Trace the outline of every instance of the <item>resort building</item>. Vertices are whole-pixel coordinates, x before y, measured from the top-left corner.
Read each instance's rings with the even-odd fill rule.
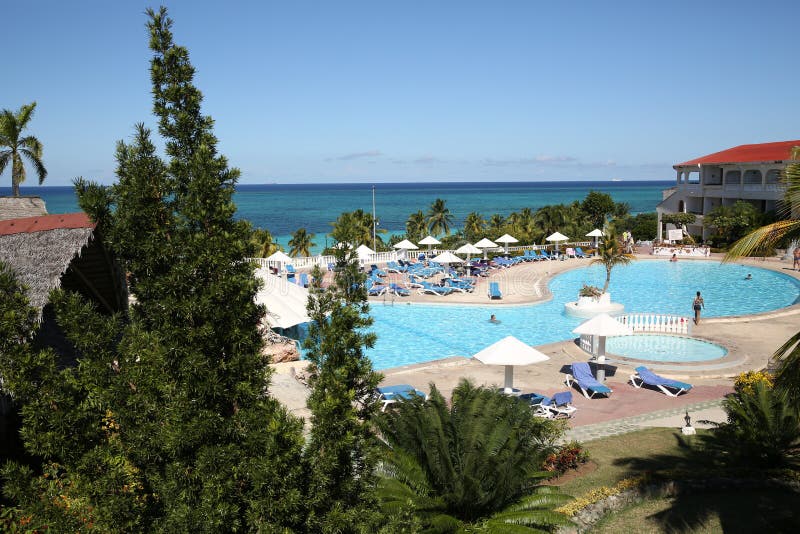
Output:
[[[664,198],[657,208],[659,242],[664,238],[662,219],[663,214],[683,212],[696,214],[696,222],[685,229],[692,235],[701,235],[704,241],[710,232],[703,225],[704,216],[720,205],[729,206],[740,200],[750,202],[762,213],[774,211],[784,194],[785,188],[781,182],[782,174],[788,163],[798,162],[791,159],[793,148],[800,147],[800,140],[742,145],[674,165],[677,174],[675,187],[664,191]]]

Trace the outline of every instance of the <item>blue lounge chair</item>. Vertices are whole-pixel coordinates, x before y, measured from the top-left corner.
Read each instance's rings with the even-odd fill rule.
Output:
[[[309,278],[307,273],[300,273],[298,278],[299,278],[297,282],[299,286],[306,288],[308,288],[310,284],[309,283]]]
[[[575,256],[578,258],[586,258],[588,257],[581,248],[582,247],[575,247]]]
[[[446,280],[446,287],[449,287],[456,291],[463,293],[470,292],[474,292],[474,286],[460,279],[451,278]]]
[[[380,296],[384,294],[389,288],[389,286],[377,284],[373,278],[368,278],[365,282],[365,287],[367,290],[369,296]]]
[[[488,295],[490,299],[502,299],[502,294],[499,288],[498,282],[490,282],[488,289]]]
[[[653,386],[658,388],[665,394],[671,397],[676,397],[683,393],[687,392],[692,389],[692,385],[687,383],[665,378],[656,374],[643,365],[635,369],[636,373],[630,376],[630,381],[635,388],[640,388],[644,385]]]
[[[572,374],[566,374],[565,378],[565,382],[568,387],[572,387],[574,383],[577,384],[586,398],[591,399],[597,394],[601,394],[608,397],[612,393],[611,389],[596,380],[592,374],[589,364],[585,362],[576,362],[571,365]]]
[[[545,250],[541,250],[540,249],[539,254],[542,259],[549,260],[554,260],[557,258],[553,255],[551,255]]]
[[[389,286],[389,292],[393,293],[398,296],[409,296],[411,292],[407,289],[402,287],[395,283],[391,283]]]
[[[420,281],[421,287],[417,290],[421,294],[434,294],[439,296],[443,296],[448,295],[454,291],[451,287],[440,286],[436,286],[426,281]]]
[[[387,271],[397,273],[403,273],[407,271],[407,267],[405,267],[396,262],[392,261],[388,261],[390,262],[387,262]]]
[[[297,274],[295,269],[293,265],[289,264],[288,263],[285,267],[285,268],[287,275],[287,280],[294,280],[296,274]]]
[[[378,276],[383,277],[387,276],[387,275],[386,271],[379,269],[376,264],[373,264],[369,267],[371,267],[371,273]]]
[[[400,384],[402,385],[386,386],[377,388],[382,404],[382,411],[384,411],[392,404],[402,400],[409,400],[416,397],[420,397],[427,401],[427,395],[422,391],[416,389],[412,386],[407,384]]]
[[[529,401],[534,411],[534,415],[545,418],[552,419],[570,418],[578,409],[572,405],[572,393],[568,391],[566,392],[556,393],[552,398],[541,394],[533,393],[520,395],[521,399]]]

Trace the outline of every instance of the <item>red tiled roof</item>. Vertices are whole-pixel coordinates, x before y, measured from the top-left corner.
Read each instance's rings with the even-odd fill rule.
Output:
[[[794,140],[769,143],[742,145],[698,158],[674,165],[674,168],[686,166],[694,166],[707,164],[745,163],[758,162],[770,162],[790,160],[792,148],[800,146],[800,140]]]
[[[83,212],[78,213],[62,214],[57,214],[13,219],[4,220],[0,220],[0,235],[7,235],[23,233],[32,233],[57,229],[94,228],[96,225],[89,218],[87,214]]]

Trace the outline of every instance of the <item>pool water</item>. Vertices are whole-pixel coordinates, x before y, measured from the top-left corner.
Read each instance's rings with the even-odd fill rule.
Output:
[[[585,283],[602,287],[606,273],[601,265],[593,265],[566,272],[553,278],[549,284],[554,299],[543,303],[517,306],[477,305],[429,305],[404,303],[399,297],[392,306],[377,302],[372,304],[370,312],[375,321],[371,328],[378,336],[375,346],[367,352],[377,370],[433,360],[452,356],[469,356],[510,334],[532,346],[575,338],[571,331],[584,320],[564,314],[564,304],[577,298],[578,289]],[[652,260],[640,260],[613,270],[609,288],[613,301],[624,303],[626,313],[649,312],[693,316],[691,306],[696,291],[701,291],[705,301],[704,317],[745,315],[769,311],[792,305],[800,299],[800,282],[782,273],[734,264],[723,264],[711,261],[691,261],[675,262]],[[496,324],[488,321],[493,313],[500,322]],[[743,279],[752,272],[752,280]]]
[[[720,358],[726,355],[727,351],[724,347],[705,341],[686,337],[663,335],[634,335],[606,338],[606,353],[637,359],[659,362],[669,361],[673,363],[678,355],[680,362],[695,362],[712,360]]]

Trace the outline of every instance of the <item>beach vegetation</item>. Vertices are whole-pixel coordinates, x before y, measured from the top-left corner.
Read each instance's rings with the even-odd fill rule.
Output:
[[[635,239],[648,240],[654,240],[657,236],[658,226],[657,215],[654,211],[647,213],[640,213],[633,216],[628,215],[620,218],[615,218],[613,222],[614,226],[618,228],[625,228],[630,230]]]
[[[410,214],[405,224],[406,234],[406,238],[415,243],[417,243],[427,235],[428,221],[426,215],[420,210]]]
[[[730,243],[736,241],[752,230],[758,225],[760,218],[758,210],[749,202],[740,200],[731,206],[727,206],[721,205],[716,207],[707,214],[704,219],[704,225],[713,230],[713,236],[716,243]]]
[[[314,233],[309,234],[305,228],[299,228],[293,233],[291,238],[288,243],[290,249],[289,256],[311,256],[311,248],[317,245],[312,241],[316,235]]]
[[[130,143],[120,142],[116,151],[118,183],[112,187],[76,180],[80,204],[98,224],[98,234],[121,262],[136,300],[127,314],[103,315],[74,292],[58,291],[50,296],[58,322],[79,356],[73,365],[60,365],[51,350],[16,360],[19,376],[29,376],[29,386],[12,385],[23,419],[21,432],[31,463],[7,463],[3,468],[4,497],[35,525],[45,523],[53,532],[95,529],[104,532],[152,531],[209,532],[248,530],[277,532],[298,529],[306,517],[303,497],[302,424],[268,394],[270,370],[260,352],[263,343],[258,326],[265,310],[253,302],[257,287],[252,265],[242,260],[253,253],[249,223],[234,220],[233,189],[239,175],[218,152],[211,119],[200,112],[202,96],[193,83],[194,71],[186,49],[173,43],[170,20],[164,8],[149,13],[153,105],[167,157],[157,157],[149,131],[139,124]],[[27,313],[16,314],[22,325]]]
[[[22,106],[15,112],[4,108],[0,114],[0,174],[2,174],[10,162],[11,166],[12,195],[16,197],[20,195],[19,185],[26,180],[25,159],[32,166],[38,178],[39,186],[43,183],[47,175],[47,171],[42,161],[43,151],[43,145],[37,137],[23,134],[32,118],[37,104],[33,102]]]
[[[603,228],[609,217],[615,214],[617,207],[612,198],[609,194],[591,190],[587,195],[581,204],[581,209],[592,226],[598,228]]]
[[[454,217],[447,206],[445,200],[437,197],[431,205],[427,213],[427,222],[430,233],[434,236],[445,235],[449,236]]]
[[[540,486],[541,481],[551,475],[541,469],[549,453],[555,452],[554,441],[561,432],[558,423],[534,417],[528,404],[490,388],[478,387],[463,379],[455,389],[449,405],[433,384],[427,402],[420,397],[401,402],[392,413],[376,419],[383,441],[379,471],[381,475],[376,494],[382,508],[388,515],[409,509],[430,532],[465,532],[470,530],[493,532],[532,532],[568,524],[566,516],[553,511],[555,507],[565,504],[569,498],[550,487]]]
[[[800,162],[787,165],[782,179],[786,189],[781,207],[777,213],[779,220],[757,228],[733,244],[725,257],[725,261],[733,261],[739,258],[753,255],[765,250],[771,250],[780,245],[787,246],[800,241],[800,220],[797,210],[800,205]],[[781,392],[794,409],[800,411],[800,330],[787,340],[774,352],[773,359],[778,363],[775,378],[775,388]],[[800,160],[800,147],[795,147],[792,152],[792,160]]]
[[[486,226],[487,222],[479,212],[470,212],[465,219],[463,231],[464,237],[467,241],[473,244],[483,238],[483,237],[486,232]]]
[[[372,510],[371,490],[374,480],[377,456],[369,420],[377,413],[379,404],[374,394],[382,376],[374,371],[364,349],[373,347],[376,335],[367,331],[372,322],[364,283],[366,275],[361,273],[354,249],[335,249],[336,265],[333,284],[323,291],[312,287],[307,310],[312,320],[304,345],[307,359],[311,362],[309,384],[312,390],[308,400],[312,424],[304,456],[307,480],[305,532],[355,532]],[[318,265],[312,273],[312,278],[321,279],[323,274]],[[350,242],[354,237],[345,233],[339,236],[343,242]]]
[[[255,249],[256,257],[267,257],[279,250],[281,250],[281,246],[275,241],[274,237],[269,230],[258,228],[254,229],[251,237],[251,241]]]
[[[373,246],[373,215],[360,209],[351,212],[345,212],[340,215],[337,220],[331,223],[332,229],[329,235],[337,242],[350,244],[355,250],[359,245]],[[384,229],[378,229],[376,223],[375,230],[375,243],[376,249],[384,246],[382,235],[388,232]]]
[[[714,431],[702,437],[702,442],[706,450],[720,463],[731,466],[747,465],[756,468],[776,468],[800,465],[800,417],[797,410],[788,403],[783,392],[772,387],[770,383],[764,380],[755,380],[737,389],[735,393],[726,397],[723,402],[723,407],[727,415],[727,421],[717,425]]]
[[[625,252],[624,246],[618,238],[613,227],[607,227],[604,237],[600,242],[598,248],[598,256],[590,261],[593,264],[601,264],[605,269],[606,273],[606,277],[602,293],[607,293],[610,282],[612,270],[618,266],[626,265],[635,259],[635,255]]]

